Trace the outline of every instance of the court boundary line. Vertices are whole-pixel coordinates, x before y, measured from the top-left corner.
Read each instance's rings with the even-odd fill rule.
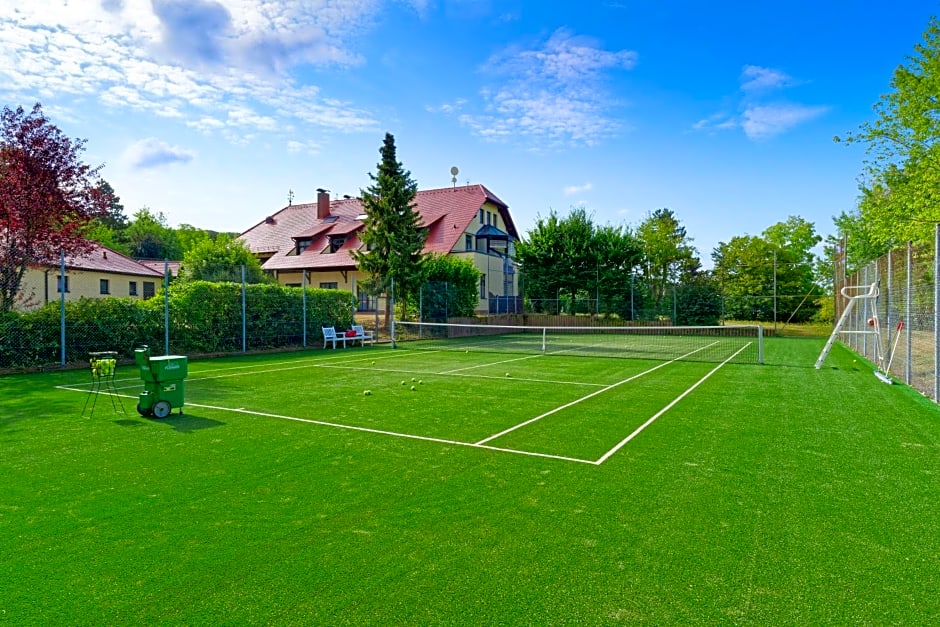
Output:
[[[594,460],[494,446],[486,443],[497,438],[549,416],[609,390],[639,378],[708,348],[713,345],[708,345],[615,383],[500,432],[476,442],[467,442],[358,426],[238,408],[231,408],[195,403],[185,403],[186,406],[240,414],[286,420],[340,429],[443,444],[488,450],[499,452],[599,466],[609,459],[660,417],[666,413],[719,370],[753,343],[749,342],[703,376],[598,459]],[[91,390],[79,389],[66,385],[56,385],[54,389],[90,394]],[[107,395],[136,400],[137,396],[108,392]],[[237,376],[242,373],[232,373],[215,377],[205,377],[201,379],[222,378],[226,376]],[[474,376],[469,375],[441,373],[441,376]],[[296,368],[274,369],[276,371]]]
[[[666,362],[661,363],[647,370],[610,385],[567,403],[542,414],[478,441],[477,444],[483,444],[508,434],[520,428],[527,426],[545,418],[624,384],[630,382],[666,366],[670,365],[679,361],[702,350],[709,348],[718,342],[713,343],[695,350]]]
[[[442,438],[397,432],[366,427],[336,423],[325,421],[244,409],[223,407],[196,403],[185,403],[184,406],[191,407],[292,421],[340,429],[436,443],[488,450],[507,453],[593,465],[597,465],[595,461],[579,458],[485,445]],[[54,386],[58,389],[81,393],[90,393],[89,391],[71,388],[64,386]],[[122,398],[133,399],[137,397],[125,394],[115,394],[108,392],[108,395]],[[155,419],[158,424],[161,419]]]
[[[599,465],[603,463],[628,443],[659,418],[671,409],[710,377],[716,372],[727,364],[751,344],[749,341],[748,343],[712,369],[700,379],[674,399],[663,408],[651,417],[625,438],[606,453],[596,460],[596,464]]]

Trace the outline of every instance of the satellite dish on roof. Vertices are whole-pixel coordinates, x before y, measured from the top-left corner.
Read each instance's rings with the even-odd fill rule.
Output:
[[[450,169],[450,173],[452,176],[452,182],[454,185],[455,188],[456,186],[457,178],[457,174],[460,172],[456,166],[452,166]]]

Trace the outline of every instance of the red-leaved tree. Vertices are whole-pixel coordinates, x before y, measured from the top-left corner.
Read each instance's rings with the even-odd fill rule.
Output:
[[[93,245],[81,235],[91,220],[107,214],[110,199],[98,180],[101,167],[93,168],[81,162],[79,155],[84,149],[85,140],[70,140],[42,114],[41,105],[37,103],[29,114],[20,106],[15,111],[5,106],[2,113],[2,134],[0,138],[0,312],[13,309],[25,273],[29,266],[56,264],[63,250],[67,255],[83,254]]]

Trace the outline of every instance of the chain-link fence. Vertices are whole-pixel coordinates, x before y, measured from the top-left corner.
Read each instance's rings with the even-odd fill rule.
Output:
[[[372,309],[364,309],[348,291],[307,287],[288,287],[270,283],[251,284],[246,282],[164,281],[164,286],[151,298],[80,298],[48,304],[34,311],[0,313],[0,370],[31,369],[86,363],[91,352],[116,351],[120,359],[132,360],[135,347],[148,344],[156,354],[204,355],[323,346],[323,326],[333,326],[340,331],[348,329],[355,323],[363,325],[376,341],[385,341],[391,337],[383,315],[384,297],[371,299]],[[225,276],[243,276],[238,267]]]
[[[679,325],[714,324],[729,320],[772,323],[805,322],[813,320],[819,308],[818,301],[823,295],[823,290],[814,284],[801,291],[794,290],[792,283],[778,286],[777,269],[771,264],[764,274],[746,294],[739,283],[733,291],[713,277],[703,275],[684,282],[654,282],[640,275],[627,274],[603,277],[588,272],[580,283],[586,287],[572,290],[556,289],[549,293],[526,282],[524,273],[519,272],[519,296],[489,294],[489,314],[524,314],[589,316],[600,319],[612,318],[621,322],[650,322]]]
[[[940,301],[940,255],[940,224],[933,246],[909,246],[894,250],[850,275],[846,275],[844,249],[837,252],[835,267],[836,271],[835,310],[837,320],[843,317],[850,300],[841,291],[847,287],[849,295],[864,293],[873,286],[878,298],[858,298],[842,324],[837,338],[849,348],[886,369],[890,367],[890,375],[908,384],[934,400],[940,402],[940,328],[937,315]]]

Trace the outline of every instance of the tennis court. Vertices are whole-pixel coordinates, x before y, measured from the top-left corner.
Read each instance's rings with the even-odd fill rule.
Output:
[[[90,387],[88,371],[0,376],[0,564],[0,615],[11,624],[619,624],[932,624],[939,615],[940,523],[932,513],[940,496],[938,407],[904,385],[885,385],[872,375],[873,366],[837,345],[820,371],[813,367],[824,341],[765,338],[764,364],[731,345],[712,358],[675,359],[700,348],[699,340],[685,340],[687,350],[657,359],[590,355],[590,351],[443,349],[426,336],[414,343],[190,360],[184,412],[159,419],[141,417],[133,408],[142,383],[134,365],[118,364],[114,386],[125,412],[100,399],[93,417],[80,416]]]
[[[454,339],[430,338],[377,347],[344,349],[249,366],[195,366],[187,382],[189,408],[232,412],[261,418],[301,421],[316,427],[368,431],[379,437],[398,437],[590,464],[601,464],[656,419],[717,393],[728,383],[721,370],[760,367],[746,362],[756,359],[757,343],[748,338],[656,336],[622,337],[614,334],[566,333],[545,350],[545,333],[491,334],[480,337],[463,334]],[[118,382],[119,393],[133,399],[138,386],[132,379]],[[84,391],[84,385],[67,389]]]

